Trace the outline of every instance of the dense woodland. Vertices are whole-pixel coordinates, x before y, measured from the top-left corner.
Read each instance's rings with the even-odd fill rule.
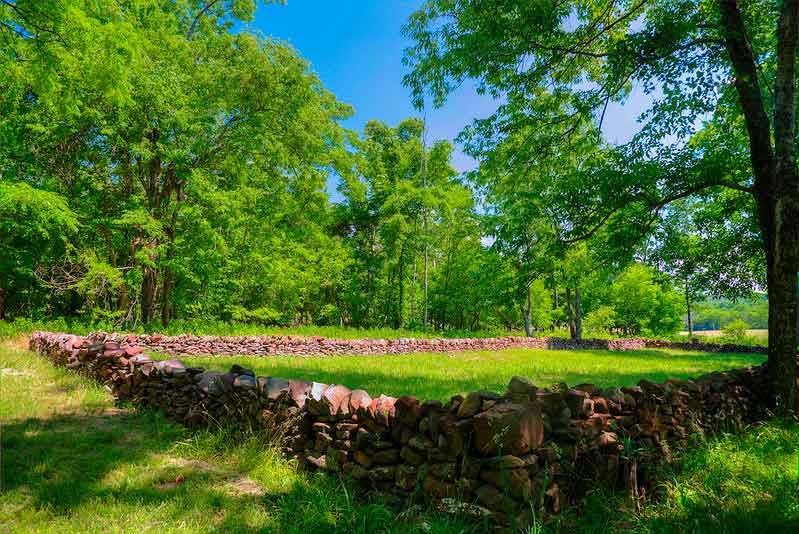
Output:
[[[307,324],[447,330],[524,329],[529,333],[566,325],[574,338],[586,331],[665,336],[692,324],[697,303],[713,298],[744,299],[768,288],[770,343],[784,370],[796,345],[796,199],[794,148],[795,56],[799,10],[793,3],[714,1],[603,2],[429,1],[401,29],[408,39],[406,84],[418,108],[445,105],[448,93],[468,77],[501,102],[495,115],[477,118],[456,140],[480,165],[463,175],[451,167],[452,141],[429,139],[422,119],[411,117],[395,125],[372,120],[358,133],[341,126],[353,109],[330,93],[298,51],[281,41],[237,29],[256,9],[254,0],[21,0],[0,2],[0,318],[74,316],[131,327],[187,318],[234,320],[266,325]],[[657,98],[641,118],[642,128],[629,143],[615,147],[602,140],[602,125],[609,102],[623,102],[636,82]],[[331,174],[338,178],[341,201],[333,203],[325,187]]]

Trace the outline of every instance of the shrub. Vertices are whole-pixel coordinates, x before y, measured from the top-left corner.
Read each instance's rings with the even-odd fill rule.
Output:
[[[722,339],[728,342],[739,343],[746,341],[748,337],[747,333],[751,326],[745,321],[741,319],[736,319],[727,324],[722,327]]]
[[[586,331],[596,333],[609,333],[611,328],[614,326],[616,319],[616,315],[613,308],[609,306],[603,305],[587,314],[584,320],[584,324]]]
[[[283,325],[283,317],[281,313],[269,307],[262,307],[251,310],[245,308],[241,306],[233,306],[231,312],[233,320],[251,324],[256,324],[266,326]]]

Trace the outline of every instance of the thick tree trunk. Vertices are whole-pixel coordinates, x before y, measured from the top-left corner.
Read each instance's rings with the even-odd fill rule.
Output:
[[[171,227],[166,231],[168,238],[166,265],[164,267],[162,295],[161,318],[163,328],[167,329],[172,317],[173,305],[172,301],[174,284],[174,272],[171,265],[175,254],[175,238],[176,212],[173,212],[171,223]]]
[[[428,244],[425,242],[424,255],[424,278],[423,297],[424,301],[423,326],[423,331],[426,331],[429,319],[429,259]]]
[[[154,315],[155,307],[155,300],[156,282],[157,274],[154,268],[147,266],[143,266],[143,276],[141,288],[141,320],[145,325],[151,321]]]
[[[405,272],[404,250],[405,246],[404,243],[400,253],[399,271],[398,274],[399,279],[398,288],[399,292],[398,297],[398,303],[396,315],[396,328],[401,329],[404,324],[404,320],[403,316],[404,312],[404,304],[405,293],[404,280]]]
[[[756,59],[757,55],[753,50],[745,20],[736,0],[719,0],[721,26],[733,69],[735,86],[746,123],[750,146],[750,155],[755,182],[753,192],[758,204],[758,217],[767,257],[769,309],[769,368],[771,375],[774,408],[780,415],[795,415],[797,404],[796,392],[797,304],[797,270],[799,266],[799,173],[796,166],[796,61],[799,42],[799,0],[784,0],[779,3],[780,16],[777,28],[776,73],[773,92],[769,99],[773,107],[773,121],[769,120],[765,99],[760,87],[760,76]]]
[[[797,237],[791,230],[792,224],[777,224],[774,230],[774,240],[766,240],[767,253],[769,314],[769,350],[768,363],[772,381],[774,408],[779,415],[790,415],[796,413],[798,403],[796,378],[797,374],[796,356],[797,348],[797,266]],[[779,207],[775,215],[778,223],[780,222]]]

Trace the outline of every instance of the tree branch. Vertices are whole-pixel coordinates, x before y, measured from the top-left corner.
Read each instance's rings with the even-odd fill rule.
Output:
[[[195,17],[193,21],[187,34],[187,40],[191,40],[194,33],[200,20],[219,0],[209,0],[205,5]]]
[[[770,189],[773,172],[774,158],[771,143],[771,131],[770,122],[766,113],[758,79],[754,53],[747,38],[744,23],[736,0],[719,0],[722,27],[725,38],[725,45],[730,56],[735,76],[735,85],[746,123],[749,137],[751,158],[757,188]]]

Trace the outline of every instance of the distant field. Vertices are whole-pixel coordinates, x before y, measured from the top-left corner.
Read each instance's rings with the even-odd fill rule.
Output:
[[[661,349],[619,352],[596,350],[564,351],[529,349],[509,349],[500,351],[474,351],[449,354],[427,353],[400,355],[309,357],[276,356],[272,357],[227,356],[223,357],[180,356],[185,363],[216,370],[226,370],[235,363],[254,370],[257,375],[342,384],[353,389],[363,389],[374,395],[383,394],[398,396],[411,394],[423,399],[447,399],[453,395],[483,389],[502,393],[513,375],[525,376],[541,388],[564,381],[570,385],[590,382],[603,387],[633,385],[644,378],[654,381],[663,381],[670,377],[691,378],[711,371],[728,369],[761,363],[766,356],[758,354],[723,354]]]
[[[697,336],[706,337],[718,337],[722,336],[722,330],[706,330],[704,331],[694,331],[693,335]],[[747,335],[762,339],[766,339],[768,336],[768,329],[751,329],[747,331]],[[688,331],[683,331],[679,334],[683,336],[688,336]]]

